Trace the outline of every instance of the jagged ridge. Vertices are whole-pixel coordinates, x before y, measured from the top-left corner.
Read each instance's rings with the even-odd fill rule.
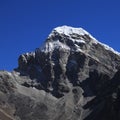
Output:
[[[61,83],[63,88],[64,85],[68,91],[69,87],[68,88],[67,84],[72,82],[76,84],[81,82],[89,77],[89,73],[92,71],[96,70],[100,72],[100,73],[104,73],[109,75],[112,77],[119,67],[119,61],[120,63],[119,55],[109,47],[106,45],[102,44],[99,42],[87,32],[81,28],[74,28],[66,26],[62,26],[62,27],[55,28],[51,33],[43,46],[39,48],[34,52],[29,54],[21,55],[19,61],[19,68],[17,69],[27,72],[33,78],[37,78],[39,81],[41,85],[41,89],[45,89],[54,93],[60,89],[55,87],[60,85]],[[56,81],[60,81],[60,79],[63,79],[62,82],[56,83]],[[74,70],[75,74],[74,72],[70,70]],[[73,76],[69,75],[73,74]],[[103,68],[100,67],[102,66]],[[33,73],[34,70],[34,75]]]

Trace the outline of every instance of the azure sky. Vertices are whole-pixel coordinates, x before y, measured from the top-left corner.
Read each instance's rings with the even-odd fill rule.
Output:
[[[17,60],[20,54],[27,52],[34,51],[34,49],[40,46],[45,40],[49,34],[52,30],[54,28],[58,26],[66,25],[76,27],[81,27],[83,28],[90,33],[97,39],[101,42],[105,43],[112,47],[116,50],[120,52],[120,13],[119,15],[120,7],[120,1],[118,0],[112,0],[108,1],[102,0],[0,0],[0,70],[9,70],[11,71],[12,69],[17,67]]]

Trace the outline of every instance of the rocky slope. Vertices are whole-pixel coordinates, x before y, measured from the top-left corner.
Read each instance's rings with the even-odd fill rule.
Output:
[[[0,119],[5,120],[120,120],[120,107],[119,109],[120,101],[120,62],[120,54],[108,46],[98,41],[87,32],[81,28],[74,28],[67,26],[62,26],[54,29],[50,34],[43,45],[39,48],[38,48],[33,52],[20,55],[18,62],[18,67],[13,72],[1,71],[0,74]]]

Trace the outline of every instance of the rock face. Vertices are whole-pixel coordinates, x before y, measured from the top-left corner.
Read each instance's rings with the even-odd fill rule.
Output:
[[[119,109],[120,101],[120,54],[108,46],[98,41],[87,32],[81,28],[74,28],[67,26],[62,26],[54,29],[50,34],[44,44],[33,52],[20,55],[18,62],[18,67],[13,72],[1,71],[0,74],[0,119],[5,120],[120,120],[120,107]]]

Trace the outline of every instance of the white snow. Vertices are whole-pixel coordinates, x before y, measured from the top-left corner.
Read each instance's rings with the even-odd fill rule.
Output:
[[[85,45],[85,41],[83,40],[77,40],[79,39],[75,40],[75,42],[80,43],[84,43]]]
[[[100,42],[97,42],[100,44],[107,50],[112,52],[118,55],[120,55],[120,53],[116,51],[111,47],[107,45]]]
[[[35,56],[35,52],[30,52],[28,53],[29,52],[25,53],[25,55],[30,56],[36,57]]]
[[[69,39],[73,41],[73,44],[75,42],[79,44],[80,43],[85,44],[85,41],[80,39],[71,39],[73,38]]]
[[[91,39],[91,43],[94,44],[101,44],[106,50],[111,51],[116,54],[119,55],[120,55],[120,53],[116,51],[112,48],[107,45],[102,43],[95,39],[92,35],[82,28],[76,28],[64,25],[64,26],[57,27],[53,29],[53,30],[50,34],[48,38],[55,34],[56,32],[60,34],[63,34],[69,37],[71,41],[72,40],[73,42],[84,43],[85,45],[85,41],[81,39],[74,39],[70,36],[73,34],[82,35],[80,36],[88,35]],[[69,49],[70,49],[69,47],[60,42],[59,43],[59,39],[58,41],[50,42],[46,44],[45,45],[42,50],[47,51],[45,52],[50,51],[51,51],[55,48],[56,48],[60,47],[64,49],[64,48]]]
[[[62,43],[58,40],[57,41],[49,42],[46,43],[39,49],[43,52],[50,52],[54,50],[55,49],[59,49],[60,48],[70,50],[70,48],[66,45]]]
[[[75,43],[76,48],[80,48],[80,46],[79,46],[76,44]]]
[[[11,76],[13,74],[11,72],[7,72],[7,74]]]
[[[118,55],[120,55],[120,53],[116,51],[111,47],[105,44],[100,42],[97,40],[91,35],[90,36],[92,39],[92,43],[97,44],[99,44],[103,46],[104,48],[105,49],[114,53]]]
[[[55,32],[60,33],[58,34],[63,34],[70,37],[72,40],[71,35],[74,34],[81,35],[82,36],[87,35],[92,39],[94,40],[91,42],[95,43],[99,43],[98,42],[92,35],[82,28],[76,28],[64,25],[64,26],[57,27],[53,29],[51,33],[49,34],[48,38],[52,36],[52,34],[53,36]],[[84,42],[82,39],[81,42]]]
[[[81,35],[90,34],[88,32],[81,28],[75,28],[68,26],[60,26],[62,27],[57,27],[53,29],[52,33],[56,32],[55,31],[61,34],[63,34],[69,36],[74,33],[75,34]],[[50,35],[51,35],[51,34],[50,33]]]

